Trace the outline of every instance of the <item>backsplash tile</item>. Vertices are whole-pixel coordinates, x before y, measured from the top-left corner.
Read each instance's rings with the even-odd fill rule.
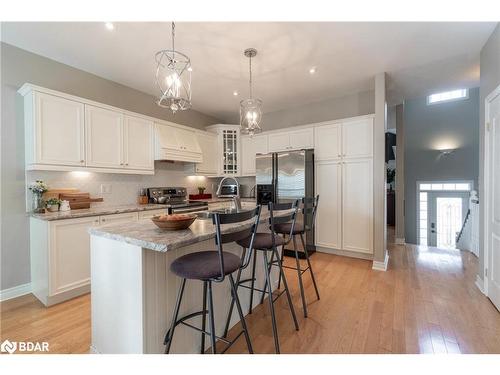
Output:
[[[202,176],[189,176],[185,169],[185,164],[181,163],[155,162],[155,175],[134,175],[90,172],[66,172],[44,171],[26,171],[26,180],[27,186],[32,182],[36,180],[43,180],[51,189],[58,188],[75,188],[82,192],[89,192],[92,197],[102,197],[105,201],[101,203],[93,203],[92,207],[114,206],[131,204],[136,203],[141,188],[160,186],[175,186],[186,187],[189,194],[194,194],[198,192],[198,186],[206,186],[206,193],[212,193],[213,180]],[[101,184],[107,184],[111,185],[111,193],[101,193]],[[31,194],[27,188],[26,205],[28,212],[31,208]]]

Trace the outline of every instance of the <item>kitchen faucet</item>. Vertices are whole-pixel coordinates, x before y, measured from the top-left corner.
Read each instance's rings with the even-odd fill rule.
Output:
[[[217,190],[216,193],[217,196],[220,197],[221,190],[224,182],[229,179],[232,179],[235,183],[237,187],[237,192],[236,196],[238,196],[239,198],[240,192],[240,188],[239,183],[236,178],[228,176],[227,176],[223,178],[222,179],[220,182]]]

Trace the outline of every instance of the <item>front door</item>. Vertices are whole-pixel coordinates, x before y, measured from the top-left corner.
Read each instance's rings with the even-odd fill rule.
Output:
[[[488,296],[500,311],[500,93],[493,100],[489,102],[489,114],[488,119],[490,131],[487,133],[489,140],[489,153],[488,157],[489,171],[489,181],[488,224],[488,233],[487,237],[488,245],[488,263],[487,272],[488,288],[487,286]]]
[[[452,249],[456,249],[456,235],[461,230],[468,208],[469,192],[442,192],[435,191],[429,193],[428,197],[429,207],[428,230],[429,246]]]

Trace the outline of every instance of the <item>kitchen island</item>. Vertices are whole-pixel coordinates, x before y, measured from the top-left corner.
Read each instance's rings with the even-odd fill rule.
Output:
[[[88,229],[91,236],[91,280],[92,336],[91,351],[95,353],[163,353],[164,349],[163,340],[170,323],[181,279],[169,271],[171,261],[185,254],[198,251],[215,250],[215,228],[210,219],[197,219],[187,230],[175,231],[164,231],[159,229],[150,221],[110,225]],[[231,299],[229,283],[226,279],[223,283],[214,283],[214,298],[216,329],[217,336],[222,334]],[[200,353],[200,333],[180,325],[176,328],[171,353]],[[202,302],[202,282],[188,279],[180,312],[180,316],[201,310]],[[256,287],[262,288],[265,280],[260,253],[258,253],[256,279]],[[239,294],[244,313],[248,313],[249,297],[249,290],[240,287]],[[224,250],[240,255],[243,249],[234,243],[224,244]],[[266,231],[268,212],[263,209],[259,231]],[[228,233],[242,228],[242,224],[230,225],[223,226],[223,232]],[[273,276],[273,288],[277,286],[278,274],[274,269]],[[192,319],[193,324],[201,327],[201,317]],[[232,326],[238,321],[236,311],[230,324]],[[251,271],[249,266],[243,274],[247,279]],[[260,301],[257,294],[253,303],[255,307]],[[205,348],[209,348],[209,340],[207,336]],[[253,220],[243,224],[250,226]]]

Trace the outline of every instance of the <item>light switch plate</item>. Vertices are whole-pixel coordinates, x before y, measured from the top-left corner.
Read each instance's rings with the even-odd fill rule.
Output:
[[[100,187],[101,194],[110,194],[112,190],[112,185],[110,184],[101,184]]]

